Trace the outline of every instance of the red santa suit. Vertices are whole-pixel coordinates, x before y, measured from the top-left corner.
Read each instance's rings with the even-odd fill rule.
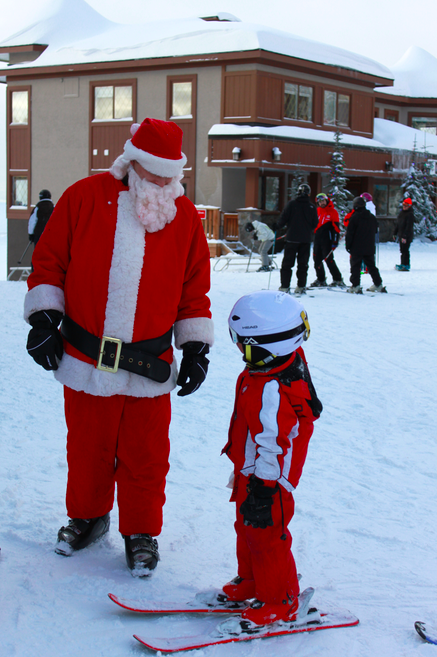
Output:
[[[321,405],[316,396],[308,371],[303,351],[300,347],[284,365],[268,371],[245,369],[237,380],[235,405],[230,425],[228,442],[223,451],[233,462],[235,476],[231,501],[235,501],[237,510],[235,526],[237,541],[238,575],[244,579],[255,581],[257,599],[267,603],[280,604],[288,596],[293,597],[299,595],[299,587],[294,559],[291,550],[292,538],[287,527],[294,513],[294,502],[292,493],[298,484],[306,457],[309,441],[313,431],[314,420],[320,415]],[[244,525],[243,516],[238,510],[247,496],[246,485],[252,473],[271,487],[279,483],[279,492],[274,495],[272,511],[273,526],[262,529]]]
[[[176,348],[189,341],[213,342],[213,329],[207,294],[210,283],[209,252],[201,223],[194,206],[184,195],[181,185],[174,219],[141,222],[135,208],[134,196],[125,179],[119,181],[109,172],[79,181],[69,188],[60,199],[33,256],[34,273],[28,279],[29,290],[25,300],[25,318],[40,310],[59,310],[94,336],[111,336],[128,343],[159,338],[173,327]],[[97,369],[96,362],[64,340],[64,354],[54,377],[65,385],[65,408],[68,431],[67,450],[69,473],[67,492],[67,513],[72,518],[93,518],[104,515],[112,508],[115,482],[117,482],[121,534],[148,533],[155,537],[161,532],[165,481],[168,469],[170,405],[169,393],[176,385],[177,367],[171,346],[159,357],[171,365],[168,381],[161,383],[125,370],[110,372]]]

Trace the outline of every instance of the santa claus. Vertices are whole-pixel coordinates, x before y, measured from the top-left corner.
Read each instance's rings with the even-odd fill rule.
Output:
[[[159,559],[157,537],[161,531],[169,453],[170,391],[180,384],[179,396],[195,392],[207,376],[209,346],[213,344],[213,331],[208,294],[210,283],[209,249],[195,207],[185,196],[180,182],[187,157],[181,152],[182,132],[175,123],[147,118],[141,125],[135,124],[122,154],[109,171],[82,180],[69,187],[60,199],[33,256],[34,271],[29,278],[24,317],[31,326],[27,346],[29,354],[46,370],[54,370],[56,379],[64,385],[68,471],[66,502],[69,524],[59,530],[55,551],[66,556],[91,544],[107,532],[116,483],[120,531],[124,538],[127,563],[133,574],[148,575]],[[179,377],[172,349],[173,332],[175,345],[183,354]]]

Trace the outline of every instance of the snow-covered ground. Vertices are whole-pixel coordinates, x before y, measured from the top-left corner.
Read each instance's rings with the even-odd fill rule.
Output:
[[[304,300],[313,334],[305,347],[315,385],[325,409],[316,425],[302,479],[296,494],[296,515],[291,524],[294,552],[303,585],[316,587],[315,602],[345,607],[361,619],[358,627],[230,645],[186,653],[208,657],[309,656],[340,657],[407,657],[431,653],[412,628],[415,620],[437,621],[436,492],[437,477],[436,390],[437,244],[413,242],[411,273],[396,272],[393,268],[400,258],[397,244],[380,245],[380,269],[389,294],[370,297],[320,290]],[[162,561],[149,581],[133,579],[125,567],[122,540],[117,530],[117,509],[113,511],[109,538],[67,559],[52,552],[57,530],[66,520],[64,502],[66,475],[62,387],[28,357],[25,348],[27,328],[21,317],[26,283],[0,281],[2,353],[1,365],[0,500],[0,653],[6,657],[77,657],[122,657],[149,654],[131,636],[173,627],[171,617],[152,619],[122,611],[107,598],[107,592],[144,600],[189,600],[197,590],[221,585],[235,575],[233,508],[226,485],[231,467],[225,456],[220,457],[232,408],[235,380],[243,364],[227,333],[227,315],[238,296],[267,286],[270,275],[228,270],[222,273],[213,272],[211,297],[217,336],[207,380],[197,393],[185,399],[173,395],[172,448],[164,529],[159,539]],[[346,279],[348,257],[342,245],[335,255]],[[271,274],[271,288],[278,287],[279,273]]]

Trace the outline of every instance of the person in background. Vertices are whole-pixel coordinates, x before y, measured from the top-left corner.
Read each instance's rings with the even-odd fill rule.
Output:
[[[265,223],[255,220],[252,222],[248,222],[245,226],[245,230],[249,233],[253,233],[253,239],[260,242],[259,253],[262,259],[261,266],[257,271],[271,271],[272,267],[272,261],[267,254],[274,242],[275,236],[274,232]]]
[[[308,184],[304,183],[298,186],[297,198],[289,202],[284,209],[274,230],[279,230],[283,227],[287,228],[285,246],[280,275],[281,281],[280,291],[289,292],[292,274],[292,270],[297,258],[297,286],[294,290],[295,294],[304,294],[307,283],[308,267],[313,233],[318,223],[317,209],[310,200],[311,189]]]
[[[350,281],[352,286],[347,289],[347,292],[361,294],[362,290],[360,285],[361,269],[362,262],[364,262],[373,281],[373,285],[367,291],[386,292],[380,273],[375,263],[375,238],[378,227],[376,217],[366,209],[366,205],[365,200],[361,197],[356,197],[353,202],[353,213],[350,218],[346,234],[346,249],[351,255],[350,261],[351,271]]]
[[[316,394],[301,345],[309,337],[310,329],[305,309],[298,301],[285,293],[264,290],[244,296],[237,301],[230,314],[228,322],[232,339],[242,353],[246,366],[237,381],[235,403],[230,424],[228,441],[223,450],[233,464],[231,501],[236,503],[236,520],[235,525],[238,575],[222,587],[229,601],[243,601],[255,598],[242,612],[242,618],[259,626],[279,621],[293,621],[302,610],[298,609],[299,582],[291,548],[292,540],[288,527],[294,513],[293,493],[300,480],[315,420],[320,416],[323,407]]]
[[[412,204],[412,199],[408,197],[403,199],[402,203],[402,207],[397,217],[397,223],[394,232],[394,239],[398,236],[399,242],[401,264],[394,267],[399,271],[410,271],[410,246],[414,236],[414,229],[415,217]]]
[[[372,214],[376,216],[376,207],[373,201],[373,198],[371,194],[367,192],[365,192],[360,195],[365,201],[366,205],[366,209],[369,210]]]
[[[318,223],[315,230],[313,254],[315,271],[316,269],[317,279],[312,283],[312,287],[322,287],[327,286],[327,282],[323,262],[326,261],[326,264],[332,276],[333,281],[329,286],[339,286],[341,287],[345,285],[340,272],[334,260],[333,252],[337,248],[340,234],[339,221],[339,215],[332,202],[326,194],[321,193],[316,196],[318,219]]]
[[[170,392],[179,384],[178,395],[185,396],[197,391],[207,375],[209,347],[213,344],[213,330],[208,293],[210,285],[210,255],[204,232],[194,204],[185,196],[181,183],[186,157],[181,151],[183,131],[173,122],[146,118],[141,125],[133,124],[123,152],[108,171],[80,180],[64,192],[33,254],[34,271],[29,277],[23,317],[31,325],[27,345],[28,354],[46,370],[55,370],[55,378],[64,385],[68,472],[66,501],[69,524],[59,529],[55,552],[68,557],[108,533],[116,485],[120,532],[124,539],[126,562],[133,575],[146,576],[156,567],[159,557],[157,537],[162,529],[166,477],[169,469]],[[176,346],[183,354],[179,375],[172,347],[173,331]]]
[[[44,189],[39,192],[39,201],[35,207],[29,219],[28,226],[28,232],[29,242],[32,242],[36,246],[51,216],[54,209],[54,205],[51,199],[51,191]]]

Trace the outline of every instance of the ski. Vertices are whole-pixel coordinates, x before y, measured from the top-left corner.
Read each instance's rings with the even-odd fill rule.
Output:
[[[150,634],[146,636],[134,635],[134,638],[149,649],[166,653],[173,653],[186,650],[192,650],[222,644],[259,639],[353,626],[357,625],[360,620],[347,611],[339,610],[333,610],[321,615],[316,609],[311,609],[305,619],[291,623],[281,621],[270,625],[260,626],[253,626],[237,616],[231,616],[218,624],[214,617],[199,617],[192,622],[184,623],[176,627],[169,623],[165,627],[169,631],[162,636],[163,627],[159,631],[161,636],[154,636]]]
[[[238,613],[249,605],[249,601],[241,602],[236,602],[228,601],[222,590],[210,589],[212,590],[200,592],[190,602],[166,602],[168,603],[145,601],[139,601],[121,598],[109,592],[108,597],[115,603],[126,610],[136,612],[148,614],[178,614],[189,613],[193,614],[224,613],[229,614]]]
[[[414,626],[417,632],[426,642],[437,645],[437,630],[434,628],[430,628],[423,622],[417,621]]]

